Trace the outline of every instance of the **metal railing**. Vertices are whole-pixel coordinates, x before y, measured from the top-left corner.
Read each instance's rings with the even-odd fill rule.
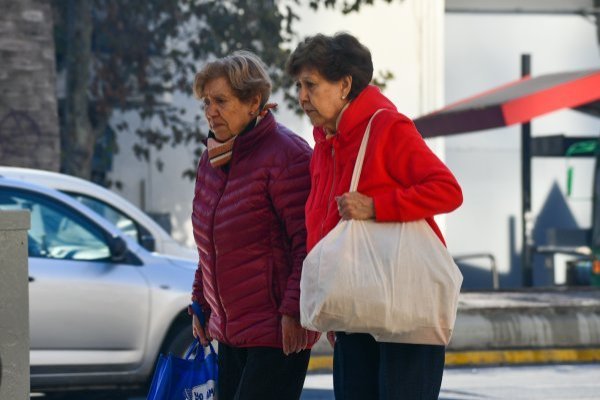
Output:
[[[499,280],[496,260],[493,254],[489,253],[474,253],[470,254],[457,255],[453,256],[454,262],[470,259],[481,258],[485,258],[490,261],[490,265],[492,277],[492,283],[494,291],[499,289]]]

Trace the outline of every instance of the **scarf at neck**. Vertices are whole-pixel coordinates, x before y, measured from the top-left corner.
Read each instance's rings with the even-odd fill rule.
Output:
[[[210,136],[207,141],[208,155],[211,166],[215,168],[220,167],[227,164],[230,160],[232,156],[232,152],[234,141],[237,135],[224,142],[221,142],[216,139]]]
[[[273,109],[277,107],[277,104],[271,103],[267,103],[263,108],[255,120],[251,121],[242,132],[223,142],[218,141],[215,137],[209,137],[207,141],[208,155],[211,166],[215,168],[224,166],[224,165],[228,164],[231,159],[234,142],[237,137],[249,131],[259,124],[261,119],[268,113],[269,109]]]

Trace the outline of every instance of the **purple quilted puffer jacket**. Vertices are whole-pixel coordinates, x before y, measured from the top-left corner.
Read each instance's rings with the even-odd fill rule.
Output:
[[[210,314],[208,330],[212,337],[230,346],[243,347],[257,346],[282,347],[281,322],[282,313],[299,319],[299,285],[302,263],[306,255],[305,243],[306,239],[304,208],[310,188],[309,166],[311,150],[305,141],[275,121],[270,111],[254,128],[236,138],[228,170],[211,167],[206,150],[202,156],[198,168],[192,216],[194,235],[200,257],[193,287],[193,299],[201,304],[206,315]],[[316,334],[309,334],[310,346],[316,339]]]

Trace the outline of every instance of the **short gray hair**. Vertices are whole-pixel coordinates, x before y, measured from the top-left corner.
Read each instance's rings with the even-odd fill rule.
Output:
[[[200,99],[204,97],[204,87],[210,81],[217,78],[223,77],[227,79],[234,93],[239,100],[243,102],[247,102],[258,93],[261,97],[261,109],[267,102],[271,93],[272,84],[267,72],[267,68],[260,58],[251,51],[237,51],[225,57],[209,62],[196,74],[193,86],[193,91],[195,96]]]

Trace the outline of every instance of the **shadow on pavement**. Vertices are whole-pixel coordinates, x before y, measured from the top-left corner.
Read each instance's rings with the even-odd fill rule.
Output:
[[[333,390],[321,389],[304,389],[301,396],[301,400],[334,400]],[[452,390],[443,390],[440,394],[439,400],[478,400],[485,398],[468,392]]]
[[[301,396],[300,400],[333,400],[334,396],[333,389],[304,389]]]

